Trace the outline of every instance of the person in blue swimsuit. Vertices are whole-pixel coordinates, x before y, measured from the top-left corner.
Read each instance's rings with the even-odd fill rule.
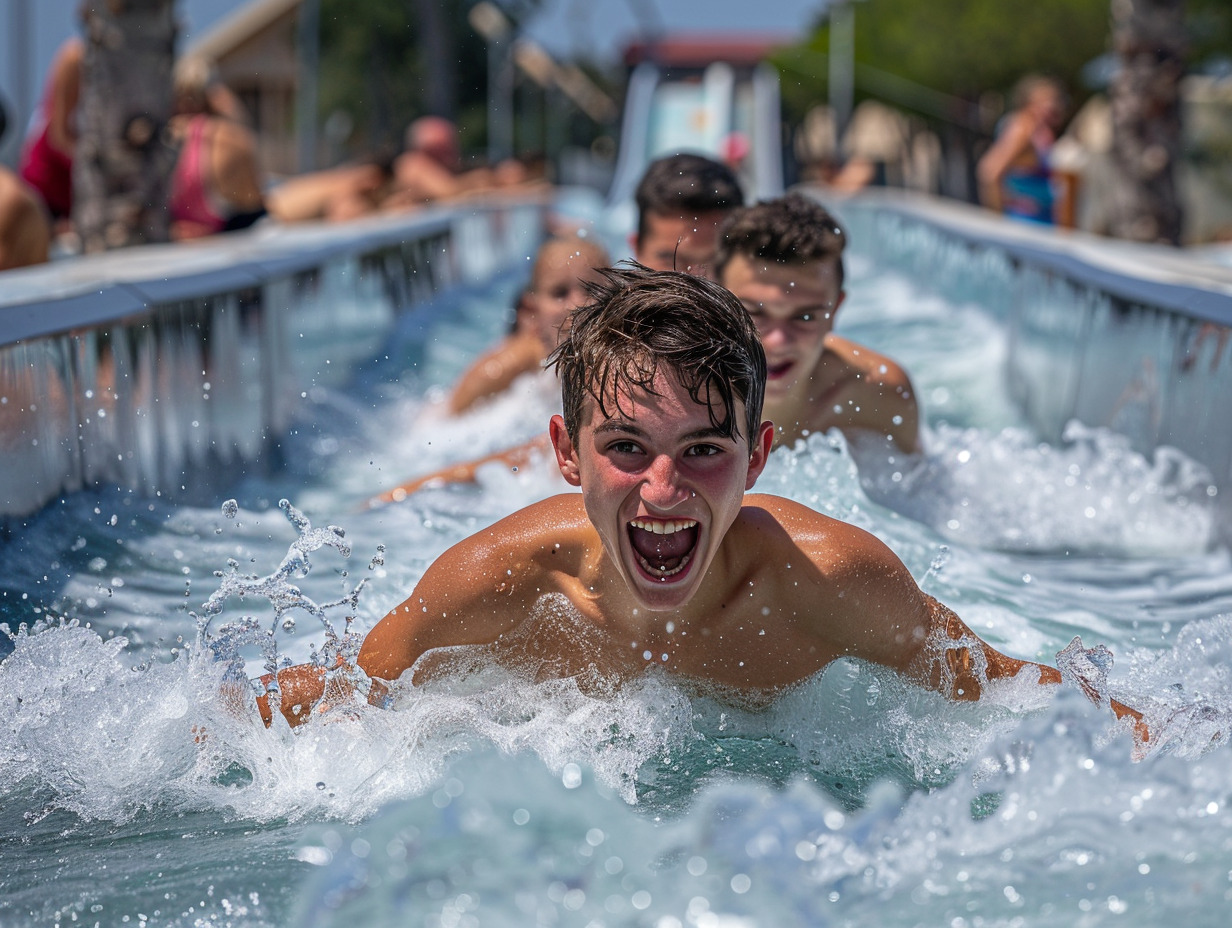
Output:
[[[1014,92],[1015,108],[1004,120],[996,138],[977,166],[981,203],[1006,215],[1039,223],[1073,226],[1073,198],[1068,176],[1055,171],[1050,161],[1052,150],[1064,121],[1066,106],[1064,89],[1054,78],[1038,75],[1029,75],[1020,81]]]

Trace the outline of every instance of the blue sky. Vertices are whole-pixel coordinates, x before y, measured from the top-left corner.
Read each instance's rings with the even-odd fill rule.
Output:
[[[774,0],[761,4],[745,0],[543,0],[537,20],[529,24],[528,32],[553,52],[563,56],[578,54],[615,58],[625,43],[649,27],[677,31],[803,34],[827,5],[827,0]],[[23,43],[31,58],[30,91],[34,99],[38,97],[45,72],[58,45],[77,29],[75,15],[81,0],[0,0],[0,91],[11,111],[14,106],[14,42],[23,41],[13,30],[14,16],[19,3],[29,10],[31,33]],[[181,42],[190,42],[247,0],[179,0],[179,12],[185,27]],[[16,138],[11,126],[2,151],[7,162]],[[390,2],[386,0],[354,0],[354,2]]]

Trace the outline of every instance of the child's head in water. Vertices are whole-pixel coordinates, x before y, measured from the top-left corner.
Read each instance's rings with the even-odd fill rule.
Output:
[[[563,236],[550,239],[541,246],[536,257],[530,284],[524,295],[527,334],[532,334],[542,342],[545,353],[555,348],[570,313],[589,299],[583,282],[598,280],[595,269],[609,265],[607,253],[597,242],[577,236]]]

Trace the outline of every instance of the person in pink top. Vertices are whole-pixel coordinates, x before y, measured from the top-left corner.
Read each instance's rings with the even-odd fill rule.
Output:
[[[265,214],[254,135],[237,117],[243,112],[232,107],[220,108],[215,100],[234,100],[214,79],[208,65],[193,59],[184,59],[176,68],[176,114],[171,123],[171,136],[179,142],[180,152],[171,180],[168,204],[170,212],[172,239],[183,240],[249,227]]]
[[[48,73],[43,94],[21,152],[19,172],[23,180],[40,195],[54,221],[68,220],[72,209],[72,164],[77,138],[75,115],[79,98],[81,67],[85,47],[79,38],[73,36],[59,48]]]

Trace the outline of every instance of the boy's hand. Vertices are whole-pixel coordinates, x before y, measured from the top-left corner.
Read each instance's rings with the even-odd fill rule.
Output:
[[[279,695],[279,710],[293,729],[308,720],[312,709],[320,703],[326,689],[324,669],[314,664],[301,664],[278,671],[276,675]],[[256,701],[259,714],[267,728],[272,724],[273,714],[268,687],[274,678],[269,674],[261,676],[260,681],[267,689],[258,696]]]

